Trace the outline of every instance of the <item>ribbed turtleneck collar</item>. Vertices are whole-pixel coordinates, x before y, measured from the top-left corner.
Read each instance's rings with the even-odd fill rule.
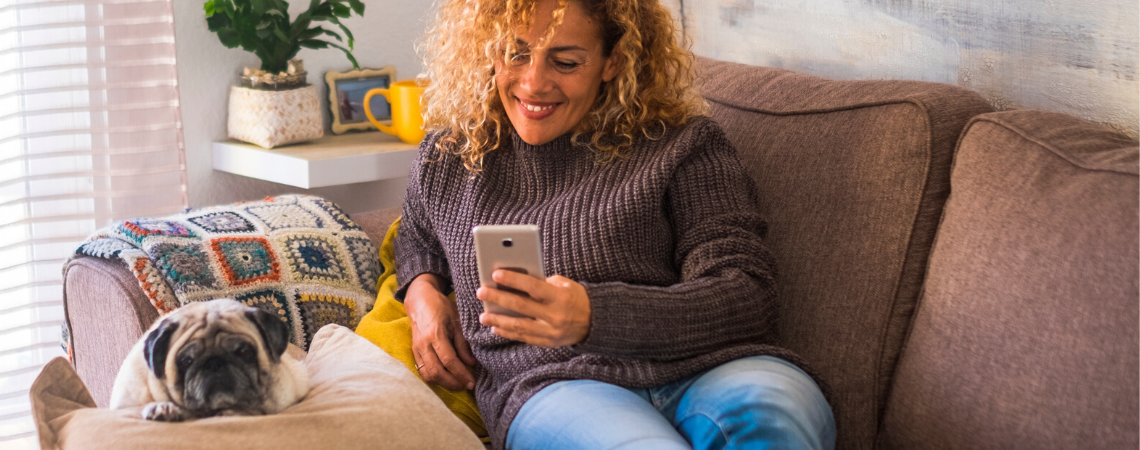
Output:
[[[515,130],[511,130],[511,136],[513,147],[519,154],[528,154],[537,157],[560,155],[566,155],[573,150],[585,150],[586,146],[576,146],[572,143],[572,139],[573,132],[566,133],[546,143],[539,145],[532,145],[524,141]]]

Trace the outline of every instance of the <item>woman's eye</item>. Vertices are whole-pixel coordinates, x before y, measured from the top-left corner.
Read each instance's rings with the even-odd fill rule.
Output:
[[[556,67],[565,70],[570,70],[576,68],[581,64],[575,62],[555,61],[554,63]]]
[[[512,63],[519,64],[524,63],[528,61],[530,56],[529,53],[522,52],[518,53],[514,53],[510,55],[510,60]]]

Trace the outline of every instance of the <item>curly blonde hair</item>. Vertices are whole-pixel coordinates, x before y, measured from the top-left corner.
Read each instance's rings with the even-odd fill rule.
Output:
[[[667,127],[681,126],[693,117],[707,114],[707,105],[693,87],[693,55],[678,42],[679,33],[670,12],[656,0],[558,0],[552,23],[546,31],[547,38],[561,22],[569,1],[578,1],[593,19],[601,24],[604,57],[616,52],[622,57],[618,73],[611,82],[605,83],[587,115],[575,129],[572,138],[575,144],[588,144],[602,162],[617,158],[641,136],[651,139],[660,138]],[[516,45],[516,30],[527,29],[533,21],[538,0],[441,0],[435,20],[421,42],[420,48],[430,82],[424,91],[423,106],[425,130],[443,132],[436,143],[437,150],[459,155],[470,172],[481,172],[483,155],[497,148],[509,136],[510,124],[499,95],[495,79],[495,61],[506,61]]]

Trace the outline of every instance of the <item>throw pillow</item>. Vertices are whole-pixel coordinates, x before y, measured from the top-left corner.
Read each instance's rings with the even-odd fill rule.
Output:
[[[337,325],[328,325],[317,332],[304,362],[311,377],[312,389],[303,401],[275,415],[215,417],[179,423],[154,422],[141,419],[140,408],[113,410],[95,408],[92,398],[70,365],[62,358],[56,358],[45,367],[31,388],[32,411],[43,449],[115,450],[120,449],[209,449],[228,450],[267,449],[278,450],[332,448],[405,449],[485,449],[479,440],[437,400],[434,394],[399,362],[348,329]]]
[[[395,292],[398,286],[395,274],[396,266],[394,247],[394,242],[401,219],[397,218],[387,232],[379,250],[380,263],[385,272],[379,276],[378,296],[371,312],[363,317],[356,329],[356,333],[364,337],[404,364],[407,369],[422,380],[421,376],[416,368],[412,347],[411,324],[403,304],[395,299]],[[489,435],[471,391],[452,391],[437,385],[431,385],[431,389],[457,417],[485,442],[489,442]],[[449,297],[454,301],[453,292]]]

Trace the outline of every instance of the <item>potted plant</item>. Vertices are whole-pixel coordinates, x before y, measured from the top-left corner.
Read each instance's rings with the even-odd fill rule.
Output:
[[[323,125],[316,87],[307,83],[303,63],[295,57],[302,48],[319,49],[332,47],[343,51],[355,69],[360,68],[352,53],[354,42],[353,33],[340,21],[355,14],[362,17],[365,7],[361,0],[310,0],[309,8],[291,21],[288,10],[289,6],[285,0],[208,0],[204,6],[209,30],[217,34],[222,44],[229,48],[241,48],[257,55],[261,62],[260,68],[244,68],[240,86],[231,87],[227,128],[229,137],[268,148],[323,137]],[[343,38],[336,30],[343,32]]]

